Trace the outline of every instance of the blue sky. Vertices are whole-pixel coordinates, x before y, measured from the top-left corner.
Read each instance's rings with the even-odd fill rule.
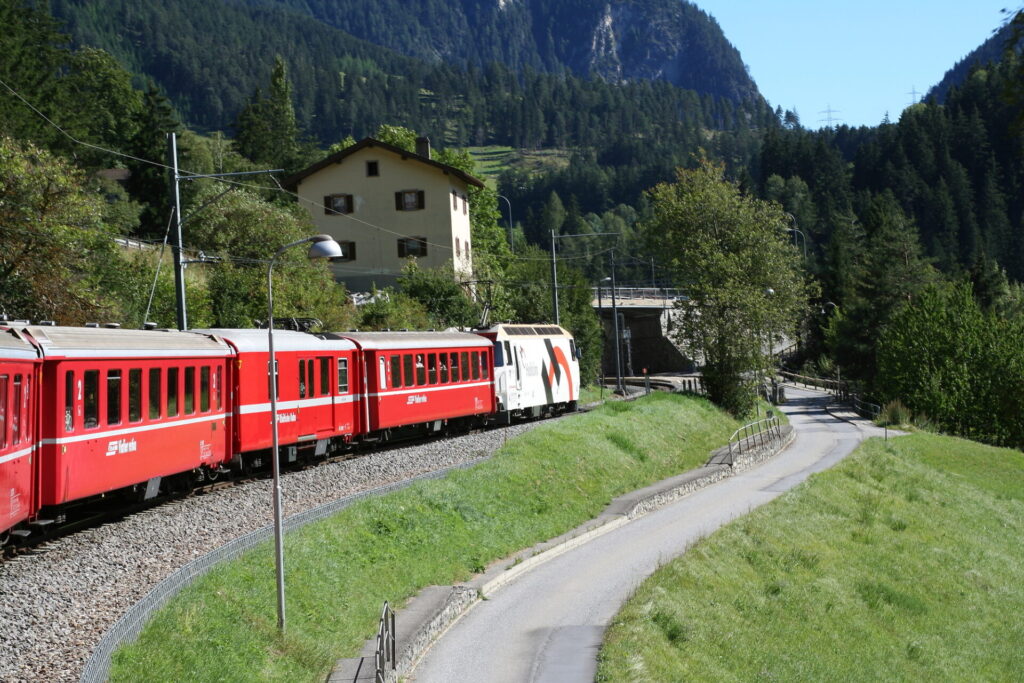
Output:
[[[939,81],[948,69],[987,39],[1002,22],[1001,8],[1019,6],[1009,0],[860,0],[854,3],[823,0],[690,0],[717,20],[727,38],[740,52],[760,90],[772,105],[797,110],[803,125],[814,129],[826,125],[825,109],[832,107],[834,120],[850,125],[877,125],[887,113],[894,122],[912,99],[912,88],[922,94]]]

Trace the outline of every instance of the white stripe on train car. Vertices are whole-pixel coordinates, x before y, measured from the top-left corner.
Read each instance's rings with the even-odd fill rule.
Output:
[[[0,465],[20,458],[29,455],[33,451],[33,447],[30,447],[17,451],[2,457],[0,457]]]
[[[277,401],[277,408],[278,412],[291,409],[327,406],[334,404],[343,404],[355,402],[358,398],[355,394],[342,396],[328,396],[312,399],[302,399],[290,401]],[[269,413],[272,405],[268,402],[265,403],[251,404],[241,405],[238,414],[245,415],[265,412]]]
[[[225,418],[228,413],[222,412],[193,418],[163,422],[156,424],[137,424],[130,427],[111,430],[97,431],[91,431],[66,437],[42,439],[41,443],[45,445],[60,445],[101,438],[106,438],[133,434],[141,432],[145,432],[203,423]]]
[[[486,386],[491,386],[491,381],[485,381],[468,384],[457,384],[433,387],[417,387],[406,389],[367,394],[371,397],[376,397],[417,393],[421,393],[453,390]]]

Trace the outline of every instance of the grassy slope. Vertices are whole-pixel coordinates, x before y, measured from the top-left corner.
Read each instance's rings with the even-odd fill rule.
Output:
[[[337,658],[358,654],[364,640],[374,632],[382,600],[399,604],[424,586],[462,581],[491,561],[561,533],[597,515],[613,497],[701,464],[728,436],[737,424],[703,399],[659,394],[632,403],[611,402],[594,412],[548,423],[508,443],[491,461],[436,481],[423,482],[391,495],[358,504],[332,518],[290,534],[286,540],[288,628],[284,638],[276,633],[273,562],[269,544],[209,574],[177,597],[150,622],[138,642],[117,652],[111,680],[258,680],[321,681]]]
[[[598,679],[602,681],[749,680],[1019,680],[1024,673],[1024,564],[1020,547],[1024,536],[1024,454],[923,433],[888,441],[870,440],[845,462],[709,537],[655,574],[626,605],[607,634]]]
[[[533,173],[544,171],[561,170],[568,166],[570,151],[559,149],[529,150],[514,150],[510,147],[493,145],[489,146],[467,148],[476,163],[476,175],[482,179],[495,180],[507,168],[516,168]]]

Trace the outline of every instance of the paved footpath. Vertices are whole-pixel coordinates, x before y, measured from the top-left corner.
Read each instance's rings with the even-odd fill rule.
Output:
[[[605,628],[632,591],[661,564],[681,554],[698,539],[804,481],[810,474],[829,468],[851,452],[865,437],[882,435],[882,430],[849,414],[840,419],[826,411],[824,394],[786,387],[791,401],[782,408],[796,431],[796,439],[784,452],[754,468],[709,486],[555,558],[520,577],[475,606],[436,641],[407,679],[416,683],[593,682],[596,673],[596,658]]]

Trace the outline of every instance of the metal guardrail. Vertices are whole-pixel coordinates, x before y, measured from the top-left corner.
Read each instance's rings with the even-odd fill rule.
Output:
[[[860,416],[873,420],[877,419],[881,412],[881,406],[863,399],[857,394],[851,391],[848,383],[842,381],[806,376],[786,371],[779,370],[778,374],[792,382],[823,389],[834,395],[840,401],[849,403]]]
[[[730,466],[734,461],[735,455],[741,454],[753,447],[764,447],[782,439],[781,423],[778,417],[772,416],[743,426],[736,430],[729,439],[729,450]]]
[[[385,683],[387,664],[393,672],[396,668],[396,641],[395,614],[386,600],[382,610],[376,640],[375,663],[375,683]]]

